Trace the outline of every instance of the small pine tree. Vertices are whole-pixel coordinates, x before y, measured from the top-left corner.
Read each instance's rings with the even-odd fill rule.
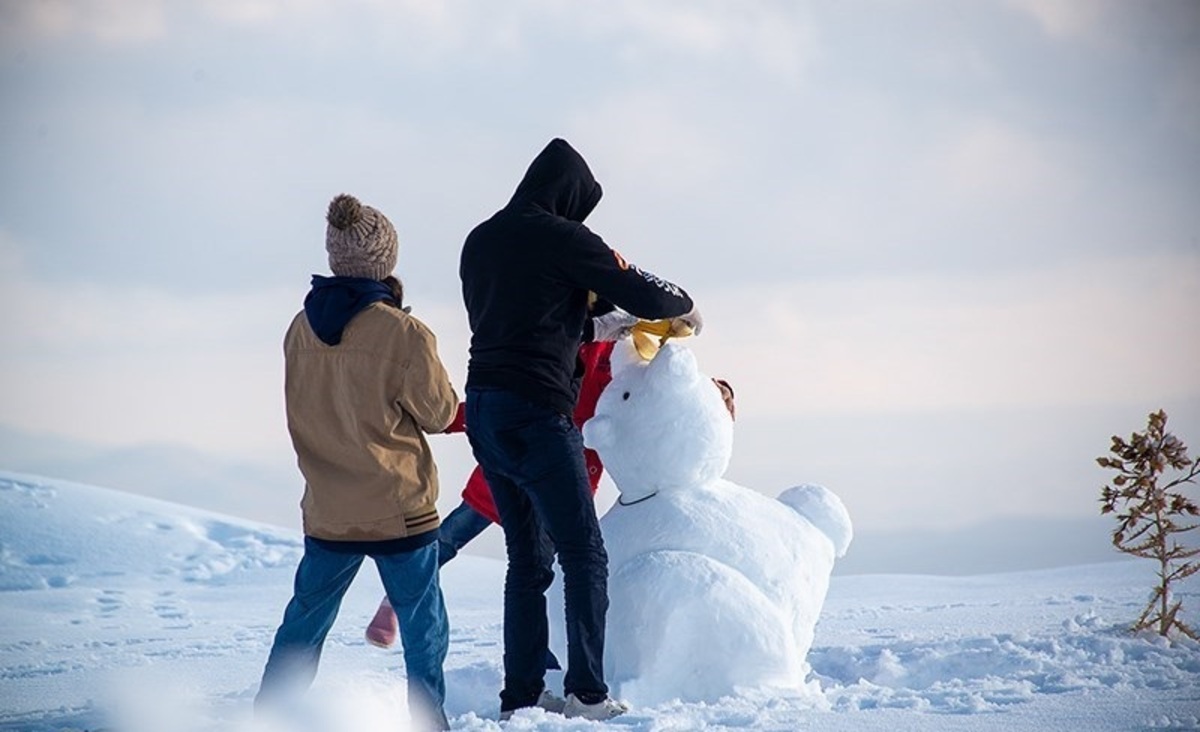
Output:
[[[1101,514],[1115,513],[1118,523],[1111,540],[1119,551],[1159,561],[1159,581],[1146,608],[1132,630],[1151,629],[1165,637],[1172,628],[1196,640],[1198,634],[1179,618],[1181,601],[1171,599],[1172,584],[1200,571],[1200,562],[1190,560],[1200,554],[1200,549],[1187,549],[1178,542],[1178,536],[1199,526],[1186,518],[1200,516],[1200,507],[1176,489],[1186,483],[1193,483],[1200,470],[1200,457],[1193,461],[1187,454],[1187,448],[1180,440],[1165,430],[1168,415],[1161,410],[1150,414],[1146,433],[1133,433],[1128,441],[1113,435],[1110,451],[1115,457],[1099,457],[1096,462],[1102,467],[1116,470],[1118,475],[1102,489]],[[1162,474],[1168,467],[1181,474],[1163,485],[1158,485]]]

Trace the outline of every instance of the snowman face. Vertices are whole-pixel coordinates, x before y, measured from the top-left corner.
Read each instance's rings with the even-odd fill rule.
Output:
[[[700,484],[721,476],[727,467],[732,451],[732,421],[717,386],[699,370],[693,353],[681,344],[668,343],[650,362],[626,358],[626,354],[614,354],[614,376],[598,401],[595,416],[582,427],[585,445],[597,451],[626,502],[660,491]],[[626,342],[617,347],[633,350]]]

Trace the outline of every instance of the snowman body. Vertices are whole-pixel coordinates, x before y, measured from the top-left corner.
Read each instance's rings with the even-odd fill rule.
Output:
[[[708,701],[750,690],[784,693],[803,691],[808,670],[806,660],[836,557],[844,553],[852,534],[849,516],[835,495],[821,486],[798,486],[774,499],[722,478],[732,453],[732,420],[714,383],[700,371],[690,349],[670,343],[649,362],[614,354],[614,375],[583,431],[586,445],[598,452],[621,496],[600,521],[609,560],[609,606],[606,631],[605,676],[617,695],[642,706],[674,700]],[[552,611],[552,642],[562,659],[561,613]]]

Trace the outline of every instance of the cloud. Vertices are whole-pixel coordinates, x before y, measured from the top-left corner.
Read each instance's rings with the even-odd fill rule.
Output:
[[[1064,39],[1075,39],[1086,38],[1100,30],[1103,22],[1111,11],[1111,6],[1103,0],[1008,0],[1011,7],[1032,17],[1037,23],[1044,33],[1053,38]]]
[[[655,89],[609,94],[574,114],[570,126],[577,134],[598,177],[604,182],[610,198],[634,191],[665,198],[685,197],[695,201],[701,192],[721,183],[729,165],[727,146],[717,131],[688,112],[688,100],[661,93]]]
[[[586,13],[591,31],[616,40],[627,60],[634,60],[664,49],[694,57],[733,60],[748,59],[760,70],[777,76],[794,79],[801,76],[816,51],[816,36],[812,22],[803,12],[788,4],[756,3],[734,5],[721,2],[688,2],[683,0],[649,3],[630,0],[594,4],[604,9],[594,14]],[[571,6],[573,13],[578,13],[577,6]]]
[[[296,281],[295,286],[245,290],[232,293],[180,291],[166,287],[110,285],[101,282],[65,287],[45,282],[24,267],[18,246],[7,236],[0,235],[0,341],[11,345],[0,352],[0,422],[28,432],[40,432],[112,446],[162,441],[249,459],[291,453],[283,416],[283,336],[307,289],[307,279]],[[467,326],[461,308],[416,301],[415,313],[439,335],[439,350],[460,393],[466,366]]]
[[[320,53],[358,51],[367,46],[426,62],[468,49],[513,50],[513,34],[503,32],[509,12],[505,4],[413,0],[204,0],[194,4],[164,0],[40,0],[36,2],[11,2],[0,6],[0,35],[25,44],[86,38],[110,47],[138,47],[165,41],[185,45],[188,39],[210,37],[215,33],[234,41],[233,33],[269,33],[272,44],[293,43]],[[311,32],[315,26],[322,30],[318,35]]]
[[[40,0],[36,2],[6,2],[0,10],[0,37],[25,40],[58,40],[75,36],[83,36],[108,45],[129,45],[162,39],[167,33],[167,13],[163,0]]]
[[[765,414],[912,411],[1135,403],[1200,396],[1200,341],[1194,328],[1195,293],[1200,290],[1200,255],[1122,258],[996,275],[888,276],[793,283],[716,292],[700,303],[706,315],[706,333],[694,345],[712,373],[724,375],[736,385],[747,412]]]
[[[100,282],[71,287],[53,286],[25,271],[9,237],[0,237],[0,288],[5,316],[0,322],[0,340],[10,345],[1,354],[0,422],[32,432],[42,432],[114,445],[163,440],[245,456],[287,444],[282,422],[280,387],[282,371],[281,337],[303,291],[248,291],[239,294],[183,293],[149,287],[106,286]]]
[[[525,0],[509,3],[482,3],[465,0],[209,0],[192,4],[149,0],[44,0],[30,3],[9,3],[0,13],[3,26],[15,40],[58,40],[84,36],[111,45],[134,45],[192,36],[212,29],[270,33],[274,39],[289,38],[317,49],[360,49],[363,44],[382,47],[424,64],[461,55],[517,59],[534,45],[544,45],[568,33],[593,39],[626,63],[634,65],[663,53],[715,61],[748,61],[761,71],[783,78],[798,79],[816,51],[814,26],[806,14],[787,4],[759,3],[735,6],[719,2],[685,2],[678,0],[650,4],[634,1],[567,3],[556,0]],[[323,30],[315,39],[309,31],[316,25]]]
[[[237,26],[258,27],[266,27],[286,20],[286,16],[307,16],[332,11],[336,4],[323,0],[202,0],[201,6],[217,21]],[[342,6],[355,11],[357,3],[343,2]]]
[[[393,58],[398,56],[423,65],[463,52],[507,55],[516,50],[517,44],[508,19],[513,11],[506,3],[477,3],[454,0],[431,2],[423,0],[236,0],[206,0],[204,7],[210,21],[277,37],[282,35],[307,47],[314,42],[325,53],[361,53],[364,47],[373,48]],[[312,27],[321,27],[320,39],[311,38]]]
[[[1069,167],[1072,156],[1070,150],[994,120],[981,120],[962,125],[956,135],[945,144],[931,163],[931,177],[939,183],[938,188],[960,199],[968,199],[976,205],[996,205],[998,201],[1026,205],[1051,199],[1065,200],[1079,195],[1082,181]]]
[[[289,316],[296,299],[295,289],[247,290],[232,294],[213,292],[177,292],[149,285],[112,287],[98,281],[65,287],[42,281],[25,269],[21,252],[10,237],[0,234],[0,260],[5,266],[0,274],[0,284],[7,312],[0,335],[5,342],[20,343],[25,350],[72,358],[111,353],[140,354],[180,349],[207,349],[216,343],[245,342],[247,335],[278,327],[282,316]],[[7,353],[6,359],[18,358],[20,353]]]
[[[1006,0],[1007,6],[1033,20],[1046,37],[1056,42],[1088,46],[1107,52],[1115,52],[1134,57],[1145,57],[1154,53],[1147,45],[1160,47],[1183,45],[1194,47],[1196,29],[1200,20],[1200,5],[1190,0],[1166,0],[1150,3],[1132,3],[1119,0]]]

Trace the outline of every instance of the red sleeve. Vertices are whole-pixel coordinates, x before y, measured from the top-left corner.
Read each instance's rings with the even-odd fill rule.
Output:
[[[465,403],[459,401],[455,415],[452,421],[443,432],[447,434],[452,433],[462,433],[466,431],[465,416]]]
[[[498,513],[488,485],[480,467],[477,465],[469,477],[462,493],[463,501],[473,509],[494,523],[499,523]]]
[[[611,356],[615,343],[601,341],[582,344],[579,351],[579,357],[583,364],[585,370],[580,387],[580,391],[573,417],[576,426],[580,427],[594,415],[597,402],[602,392],[611,380]]]

